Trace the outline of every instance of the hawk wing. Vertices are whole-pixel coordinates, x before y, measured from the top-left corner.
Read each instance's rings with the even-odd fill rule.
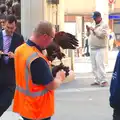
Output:
[[[54,39],[53,40],[54,42],[64,49],[76,49],[76,48],[78,45],[79,44],[77,38],[76,40],[75,36],[69,33],[61,31],[62,32],[57,32]]]
[[[60,60],[65,57],[65,54],[61,52],[60,47],[64,49],[76,49],[76,48],[78,45],[78,41],[75,37],[75,36],[69,33],[68,33],[61,31],[62,32],[57,32],[54,39],[53,38],[53,42],[46,48],[47,52],[48,58],[50,61],[53,61],[56,57]]]

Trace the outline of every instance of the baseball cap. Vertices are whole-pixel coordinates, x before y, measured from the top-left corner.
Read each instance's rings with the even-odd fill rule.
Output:
[[[97,11],[95,11],[94,13],[93,11],[92,18],[95,19],[98,17],[101,17],[101,13]]]

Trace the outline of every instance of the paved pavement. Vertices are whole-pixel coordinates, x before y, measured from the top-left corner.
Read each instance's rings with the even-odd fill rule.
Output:
[[[64,84],[57,90],[56,95],[56,113],[54,117],[57,119],[55,120],[74,120],[72,119],[79,120],[112,120],[112,110],[109,105],[109,86],[107,87],[101,88],[103,87],[92,87],[89,85],[93,82],[94,78],[92,74],[90,73],[79,73],[81,74],[76,74],[76,79],[73,81],[69,83]],[[112,73],[107,73],[107,79],[110,84]]]
[[[107,88],[106,89],[102,89],[94,90],[91,89],[90,91],[83,91],[73,92],[75,91],[68,92],[64,92],[56,93],[56,112],[52,120],[97,120],[112,120],[112,110],[109,106],[109,104],[108,100],[109,94]],[[14,114],[10,111],[9,111],[5,113],[1,120],[18,120],[19,118],[18,116]]]
[[[91,61],[89,57],[84,58],[86,57],[81,57],[77,58],[76,56],[75,61],[75,66],[74,64],[75,69],[75,73],[85,73],[92,72]],[[110,52],[109,50],[108,60],[109,58],[108,63],[108,65],[106,65],[106,71],[108,72],[112,72],[114,67],[115,62],[118,52],[119,51],[114,51]]]
[[[112,120],[112,110],[109,106],[108,98],[109,96],[108,88],[104,89],[100,88],[101,89],[92,89],[86,90],[86,89],[82,91],[73,91],[69,92],[59,93],[56,94],[56,112],[55,116],[56,120]]]
[[[91,66],[90,59],[88,58],[76,58],[75,61],[75,68],[76,78],[72,82],[63,84],[56,92],[55,94],[56,106],[55,104],[56,112],[54,116],[53,116],[52,120],[95,120],[112,120],[112,110],[109,105],[109,86],[104,88],[98,87],[91,87],[90,85],[94,80],[94,78],[91,72],[91,69],[90,64]],[[110,54],[109,61],[110,65],[108,70],[107,77],[108,82],[110,83],[112,73],[111,73],[113,69],[115,60],[117,53],[118,52],[111,52]],[[17,120],[19,119],[19,115],[12,113],[12,105],[5,113],[0,120]]]

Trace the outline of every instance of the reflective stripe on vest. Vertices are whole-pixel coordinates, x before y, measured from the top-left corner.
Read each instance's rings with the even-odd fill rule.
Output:
[[[17,85],[16,86],[16,90],[17,90],[22,93],[26,95],[31,97],[35,97],[42,96],[48,92],[48,91],[49,90],[45,89],[41,91],[35,92],[31,92],[29,89],[29,68],[28,67],[31,61],[31,59],[37,58],[38,56],[38,55],[35,51],[31,56],[30,55],[26,61],[25,75],[26,85],[26,89],[24,89],[21,87]]]

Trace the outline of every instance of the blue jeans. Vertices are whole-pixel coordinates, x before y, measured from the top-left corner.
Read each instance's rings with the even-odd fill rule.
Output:
[[[47,118],[42,120],[51,120],[51,117]],[[23,120],[30,120],[32,119],[28,119],[23,117],[22,116]]]

